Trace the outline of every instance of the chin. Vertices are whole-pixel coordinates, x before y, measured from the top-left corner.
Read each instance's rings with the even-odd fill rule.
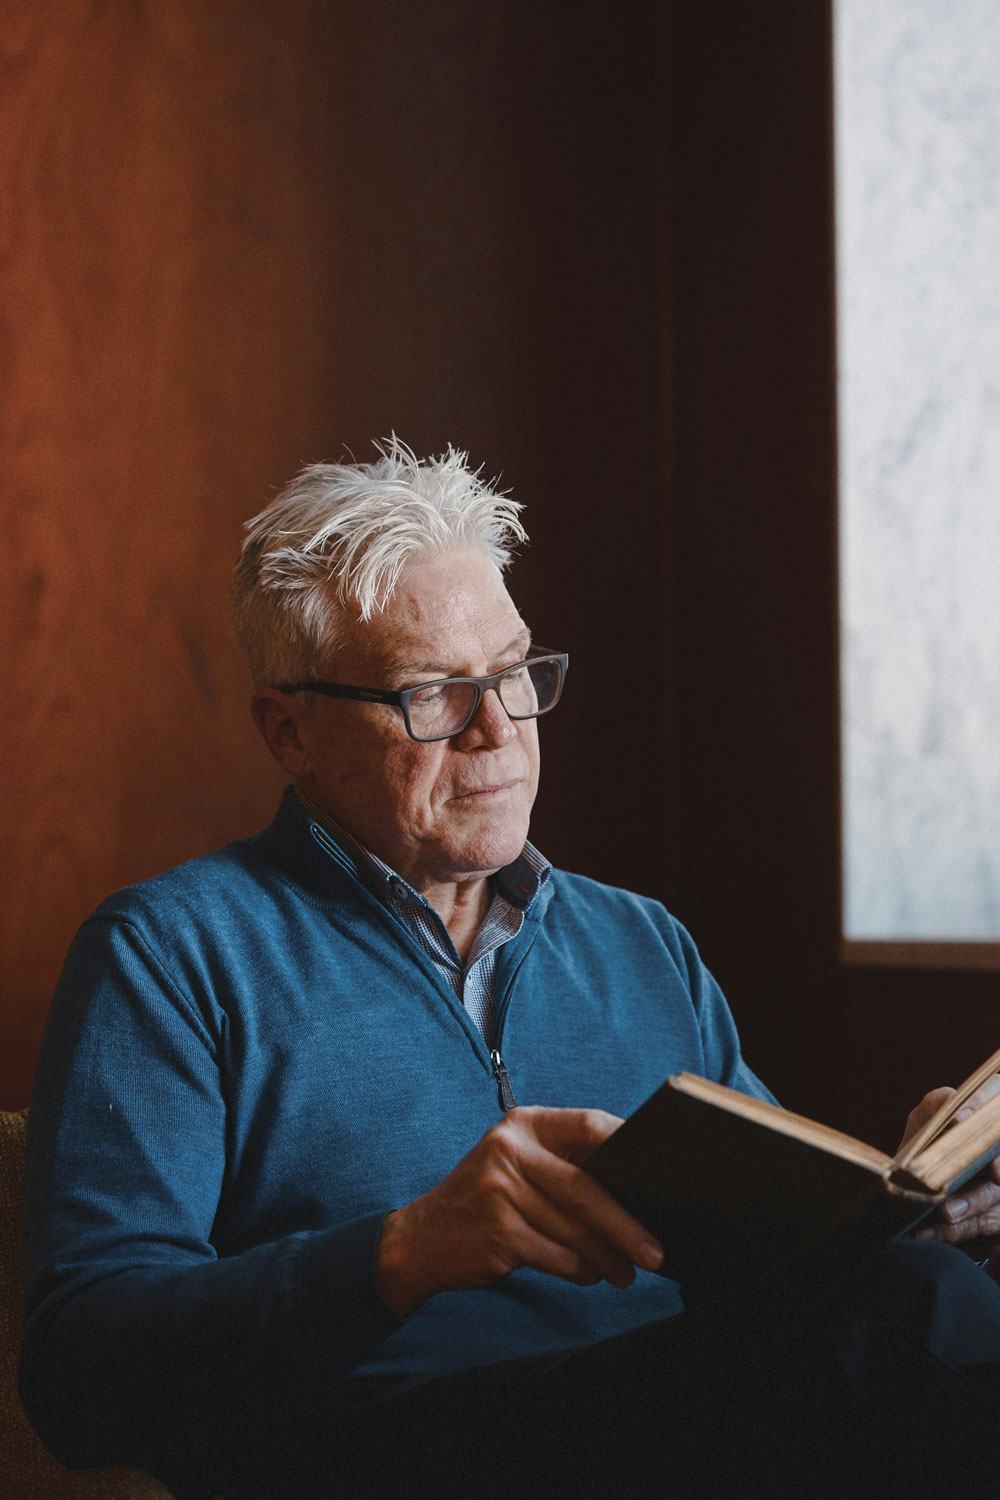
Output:
[[[514,861],[520,854],[528,834],[528,821],[489,831],[477,837],[462,841],[455,851],[463,867],[472,872],[490,872],[500,869]]]

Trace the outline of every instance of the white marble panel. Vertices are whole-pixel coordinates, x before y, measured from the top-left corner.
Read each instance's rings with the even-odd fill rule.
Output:
[[[837,213],[845,936],[857,939],[1000,940],[1000,3],[996,0],[835,0],[835,113]]]

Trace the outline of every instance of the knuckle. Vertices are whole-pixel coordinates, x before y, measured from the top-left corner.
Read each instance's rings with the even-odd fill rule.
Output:
[[[516,1125],[509,1124],[509,1115],[490,1127],[482,1139],[482,1143],[487,1163],[497,1164],[502,1163],[508,1164],[515,1159],[517,1152]]]
[[[500,1207],[482,1222],[481,1229],[490,1255],[507,1261],[516,1233],[516,1227],[513,1216]]]
[[[577,1166],[566,1177],[566,1191],[570,1204],[575,1208],[582,1208],[589,1200],[592,1193],[591,1181],[585,1171]]]
[[[479,1177],[478,1184],[479,1195],[490,1212],[500,1212],[508,1200],[509,1176],[505,1160],[496,1158],[487,1158]]]
[[[520,1215],[512,1204],[496,1199],[483,1206],[481,1211],[475,1215],[475,1235],[490,1253],[502,1255],[508,1262],[519,1253],[519,1248],[523,1243],[523,1222]]]
[[[489,1142],[491,1150],[512,1161],[536,1132],[535,1118],[539,1112],[532,1106],[515,1106],[509,1110],[486,1131],[483,1140]]]
[[[594,1149],[603,1143],[621,1121],[616,1117],[594,1107],[580,1111],[575,1131],[576,1137],[576,1146],[569,1159],[578,1160],[585,1159]]]

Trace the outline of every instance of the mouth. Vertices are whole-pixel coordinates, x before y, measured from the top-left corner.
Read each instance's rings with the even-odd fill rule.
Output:
[[[520,778],[471,789],[462,793],[455,794],[451,800],[467,803],[472,803],[511,791],[520,784]]]

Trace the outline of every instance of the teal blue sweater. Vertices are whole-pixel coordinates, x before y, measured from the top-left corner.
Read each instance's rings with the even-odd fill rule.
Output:
[[[49,1018],[30,1115],[27,1211],[28,1286],[21,1394],[45,1443],[68,1464],[133,1463],[152,1471],[182,1496],[209,1495],[270,1460],[304,1412],[331,1410],[452,1369],[588,1343],[681,1309],[676,1284],[641,1272],[632,1289],[582,1288],[524,1269],[489,1290],[438,1295],[401,1322],[383,1304],[373,1283],[374,1250],[383,1216],[436,1184],[499,1116],[501,1105],[488,1050],[477,1028],[414,938],[356,878],[331,837],[287,794],[270,829],[111,896],[83,926],[71,949]],[[498,1042],[519,1104],[601,1108],[626,1116],[668,1075],[683,1068],[769,1098],[742,1060],[729,1009],[686,932],[658,903],[557,870],[531,903],[521,933],[502,949],[497,972]]]

